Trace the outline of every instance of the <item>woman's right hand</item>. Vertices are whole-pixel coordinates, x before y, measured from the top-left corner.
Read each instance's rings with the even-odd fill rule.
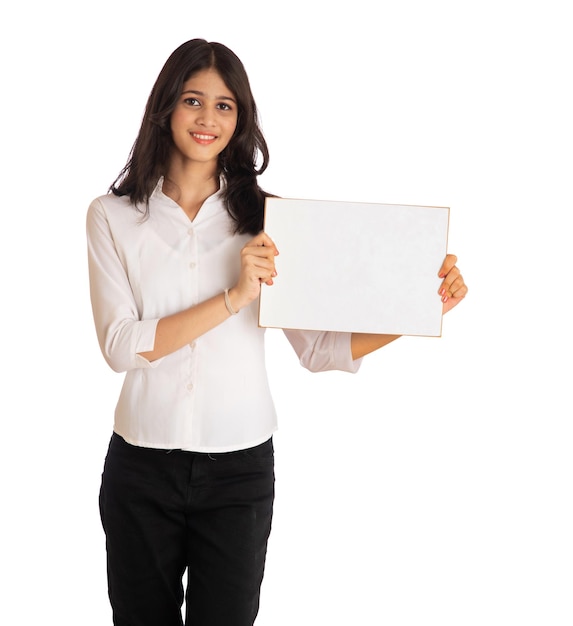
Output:
[[[229,297],[234,310],[238,311],[249,304],[260,295],[261,284],[272,285],[273,279],[277,274],[274,259],[279,253],[272,239],[266,233],[261,232],[244,246],[241,252],[241,269],[238,282],[229,292]]]

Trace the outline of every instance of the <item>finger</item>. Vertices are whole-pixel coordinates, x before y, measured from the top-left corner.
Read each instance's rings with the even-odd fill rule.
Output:
[[[459,269],[455,266],[453,266],[446,275],[440,286],[439,291],[440,295],[442,295],[446,292],[450,291],[451,286],[461,275]]]
[[[265,282],[271,278],[277,275],[274,260],[274,256],[269,256],[269,253],[261,254],[263,248],[254,248],[252,253],[245,252],[243,256],[243,272],[252,279]],[[258,249],[261,251],[257,253]]]
[[[451,270],[455,265],[457,261],[456,255],[451,254],[447,254],[441,267],[438,273],[440,278],[444,278]]]
[[[274,242],[269,235],[268,235],[262,230],[258,235],[253,238],[246,246],[259,247],[266,247],[273,250],[273,255],[278,255],[279,253]]]
[[[447,287],[443,287],[440,291],[440,295],[442,296],[442,301],[445,302],[449,299],[454,298],[460,299],[465,297],[467,295],[468,289],[465,283],[461,274]]]
[[[458,291],[463,285],[463,280],[460,280],[456,279],[456,280],[452,282],[452,283],[448,288],[444,288],[444,294],[448,297],[452,297],[456,291]]]
[[[242,263],[245,267],[249,267],[267,269],[276,275],[276,270],[274,260],[275,256],[271,248],[267,248],[266,246],[247,246],[242,251]]]
[[[249,257],[249,256],[261,258],[267,258],[274,262],[275,253],[273,248],[265,246],[247,245],[242,249],[241,253],[243,257]]]
[[[468,288],[463,281],[458,282],[458,281],[454,282],[454,283],[451,287],[451,293],[453,298],[464,298],[468,292]]]

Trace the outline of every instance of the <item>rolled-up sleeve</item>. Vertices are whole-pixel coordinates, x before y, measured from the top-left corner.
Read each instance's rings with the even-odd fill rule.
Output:
[[[114,242],[110,226],[101,202],[96,199],[88,209],[86,224],[88,251],[88,258],[91,302],[98,341],[105,360],[114,371],[123,372],[131,369],[156,367],[162,359],[150,362],[137,353],[153,350],[158,319],[141,320],[125,268],[122,263]]]
[[[351,349],[351,333],[332,332],[328,331],[290,330],[284,329],[285,334],[298,356],[302,366],[312,372],[318,372],[336,370],[356,373],[361,366],[361,359],[352,360]]]

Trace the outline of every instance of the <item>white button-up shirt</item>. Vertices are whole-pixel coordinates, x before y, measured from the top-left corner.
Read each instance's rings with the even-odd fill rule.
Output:
[[[147,447],[213,452],[237,450],[256,445],[268,439],[276,429],[277,420],[265,369],[264,330],[258,326],[258,305],[256,301],[188,345],[152,363],[137,353],[153,350],[157,324],[160,318],[194,306],[236,285],[240,269],[240,250],[252,236],[234,234],[234,223],[224,206],[219,192],[207,199],[192,222],[178,205],[163,193],[161,179],[150,199],[150,210],[147,218],[131,204],[129,198],[106,195],[93,201],[87,213],[87,229],[91,300],[98,339],[105,359],[115,371],[127,373],[115,411],[114,431],[131,444]],[[336,369],[355,372],[359,365],[351,359],[350,334],[344,333],[284,330],[304,366],[313,371]]]

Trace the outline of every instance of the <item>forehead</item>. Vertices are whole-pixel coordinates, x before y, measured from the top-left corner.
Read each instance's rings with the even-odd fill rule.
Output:
[[[184,82],[182,92],[189,91],[200,92],[210,97],[221,97],[234,98],[234,94],[227,86],[218,72],[214,68],[202,70],[192,75],[189,79]]]

